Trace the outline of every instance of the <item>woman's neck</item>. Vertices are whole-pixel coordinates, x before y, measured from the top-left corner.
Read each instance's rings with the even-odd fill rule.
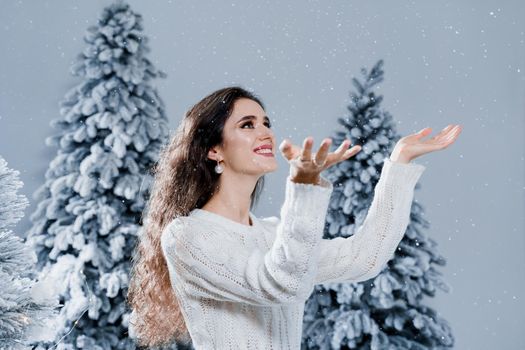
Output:
[[[234,221],[247,225],[253,225],[250,219],[249,213],[251,204],[251,196],[257,181],[245,176],[239,178],[230,176],[221,176],[220,182],[218,186],[218,190],[202,208],[215,213],[226,217]]]
[[[217,203],[217,201],[213,201],[209,200],[201,209],[206,210],[225,217],[239,223],[246,225],[252,226],[253,224],[249,215],[249,210],[244,209],[240,209],[236,210],[235,209],[223,204]]]

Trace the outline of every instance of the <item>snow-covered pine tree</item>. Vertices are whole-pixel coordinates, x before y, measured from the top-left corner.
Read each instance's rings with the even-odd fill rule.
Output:
[[[168,135],[168,128],[164,105],[155,88],[151,86],[151,79],[167,76],[145,57],[148,51],[147,38],[143,35],[142,16],[136,13],[123,0],[105,7],[95,26],[89,27],[84,37],[86,46],[72,66],[72,74],[82,78],[82,82],[68,92],[61,104],[60,117],[50,124],[59,130],[59,134],[46,139],[47,146],[58,146],[57,156],[51,161],[45,176],[45,183],[33,195],[39,204],[30,218],[33,224],[28,234],[28,239],[37,252],[39,269],[42,275],[51,276],[56,282],[55,291],[64,305],[61,309],[54,343],[58,343],[56,349],[130,349],[135,347],[133,339],[128,334],[129,307],[126,299],[132,253],[140,232],[142,213],[149,195],[152,168]]]
[[[24,210],[29,203],[26,197],[21,194],[17,194],[17,190],[24,185],[18,178],[19,172],[8,168],[5,160],[0,155],[0,349],[30,349],[27,343],[32,328],[42,326],[49,318],[54,316],[52,300],[48,301],[35,298],[34,289],[37,284],[34,278],[36,257],[34,253],[29,246],[25,245],[20,237],[15,236],[13,232],[9,227],[15,225],[24,215]]]
[[[435,310],[423,304],[422,299],[423,295],[435,296],[436,286],[449,293],[450,287],[440,278],[440,274],[435,265],[446,265],[446,259],[438,253],[435,241],[422,232],[431,225],[424,218],[424,209],[418,202],[414,201],[412,205],[409,225],[394,255],[379,275],[372,279],[357,283],[329,283],[315,286],[314,291],[305,306],[302,349],[432,349],[452,347],[454,343],[451,327]],[[382,61],[380,59],[369,73],[363,68],[364,81],[352,80],[358,93],[351,93],[348,117],[337,119],[345,131],[337,131],[333,137],[333,145],[340,145],[345,138],[350,138],[354,144],[362,144],[362,151],[350,159],[326,170],[326,175],[335,186],[327,214],[324,238],[329,239],[339,236],[346,237],[353,235],[363,223],[372,200],[375,186],[379,179],[382,165],[401,136],[397,132],[392,116],[387,112],[379,109],[383,96],[376,96],[372,88],[383,80]],[[418,183],[414,189],[421,188]]]

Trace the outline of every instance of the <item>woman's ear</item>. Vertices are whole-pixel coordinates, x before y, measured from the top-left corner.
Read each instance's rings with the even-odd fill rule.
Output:
[[[208,154],[208,158],[212,160],[216,161],[220,159],[219,155],[220,155],[218,150],[217,147],[213,147],[209,150]]]

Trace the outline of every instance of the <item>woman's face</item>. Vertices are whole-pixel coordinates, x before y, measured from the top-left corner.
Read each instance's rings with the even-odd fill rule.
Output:
[[[223,132],[223,147],[216,147],[220,151],[220,155],[215,155],[214,160],[218,157],[223,160],[224,173],[231,172],[236,172],[249,175],[254,175],[259,176],[265,173],[275,171],[277,168],[275,139],[270,122],[263,108],[256,102],[247,98],[241,98],[235,101],[233,110],[231,116],[226,120]],[[266,146],[262,150],[256,151],[260,146]]]

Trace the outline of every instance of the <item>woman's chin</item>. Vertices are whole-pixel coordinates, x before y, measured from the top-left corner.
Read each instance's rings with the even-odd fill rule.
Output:
[[[277,170],[277,165],[273,166],[263,166],[263,174],[265,173],[269,173],[273,172]]]

